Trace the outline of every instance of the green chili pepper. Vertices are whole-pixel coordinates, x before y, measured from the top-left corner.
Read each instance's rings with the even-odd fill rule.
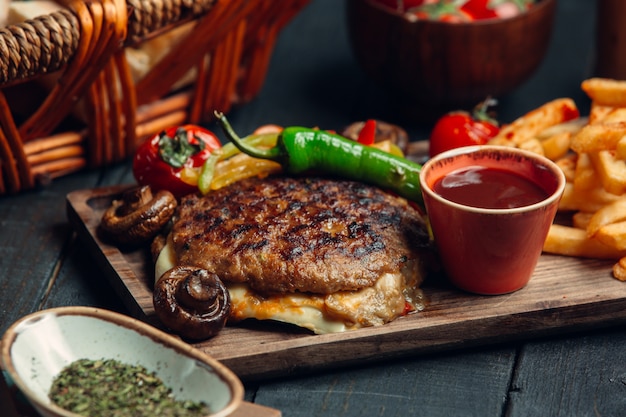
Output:
[[[215,116],[228,139],[244,153],[256,158],[267,159],[280,163],[286,173],[299,174],[310,171],[321,172],[367,183],[392,191],[409,200],[423,205],[419,176],[421,165],[403,158],[326,131],[301,127],[287,127],[280,134],[275,147],[264,149],[254,147],[239,138],[222,112],[215,111]]]

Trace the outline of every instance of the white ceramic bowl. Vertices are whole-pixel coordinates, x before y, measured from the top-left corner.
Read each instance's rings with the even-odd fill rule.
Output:
[[[33,313],[17,321],[7,330],[2,339],[0,363],[13,382],[43,417],[76,417],[77,415],[52,404],[47,395],[54,377],[66,366],[78,359],[114,359],[128,364],[145,366],[148,371],[154,371],[180,399],[206,402],[211,408],[213,417],[229,415],[241,405],[244,391],[241,381],[227,368],[216,360],[176,338],[138,320],[110,311],[87,307],[62,307]]]

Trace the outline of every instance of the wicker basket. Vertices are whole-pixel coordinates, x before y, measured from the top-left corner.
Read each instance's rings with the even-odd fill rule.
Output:
[[[214,109],[226,112],[235,104],[244,103],[254,97],[262,86],[276,38],[282,28],[309,0],[69,0],[62,10],[0,30],[0,183],[0,194],[11,194],[50,182],[54,178],[82,169],[102,166],[123,160],[133,153],[140,142],[170,125],[209,122]],[[133,81],[124,51],[183,25],[190,27],[183,39],[139,81]],[[192,69],[196,70],[193,81],[184,88],[175,90],[174,85]],[[54,81],[48,89],[41,89],[42,77],[53,77]],[[79,102],[81,117],[75,117]]]

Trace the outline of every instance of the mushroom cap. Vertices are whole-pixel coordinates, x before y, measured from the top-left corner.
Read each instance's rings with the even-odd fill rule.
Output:
[[[190,339],[207,339],[219,333],[226,323],[231,311],[230,295],[226,287],[216,274],[211,273],[205,269],[189,266],[178,266],[169,270],[158,279],[153,294],[153,302],[156,314],[163,324],[181,336]]]
[[[104,213],[100,223],[100,228],[107,238],[121,245],[136,245],[144,243],[155,237],[171,219],[177,206],[177,200],[170,191],[160,190],[154,195],[148,185],[130,189],[123,193],[120,199],[115,199]]]

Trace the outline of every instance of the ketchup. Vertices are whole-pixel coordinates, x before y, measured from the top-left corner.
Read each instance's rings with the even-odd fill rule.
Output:
[[[479,208],[496,209],[504,209],[528,206],[540,202],[548,197],[548,193],[536,183],[511,171],[493,168],[488,168],[480,166],[471,166],[454,171],[448,174],[434,184],[433,190],[442,197],[456,203]]]

